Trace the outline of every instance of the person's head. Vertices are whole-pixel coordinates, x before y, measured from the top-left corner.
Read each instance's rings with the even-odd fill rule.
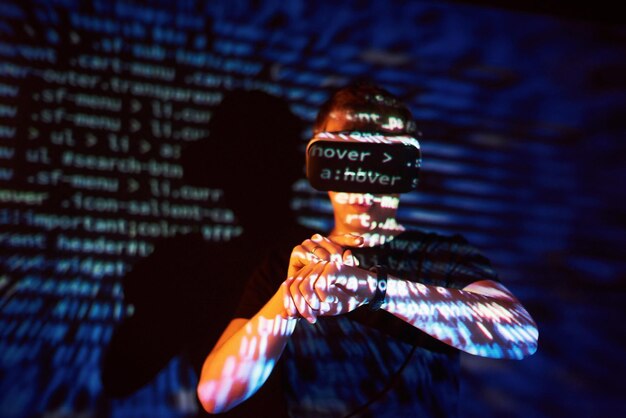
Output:
[[[336,91],[321,107],[316,118],[313,130],[315,135],[321,132],[335,132],[358,131],[397,135],[402,134],[413,135],[416,129],[411,112],[408,107],[392,94],[386,90],[372,84],[354,84]]]
[[[332,133],[350,134],[355,132],[376,135],[387,138],[401,138],[413,136],[416,129],[410,110],[401,101],[388,91],[374,85],[356,84],[338,90],[323,104],[316,119],[313,131],[316,136]],[[397,226],[395,217],[399,200],[399,193],[386,192],[381,193],[329,191],[329,196],[333,207],[335,219],[335,228],[341,231],[364,233],[375,231],[379,233],[389,227],[391,235]],[[331,177],[343,179],[361,175],[360,169],[340,170],[333,169],[329,171]],[[363,170],[365,182],[385,179],[384,175]],[[357,160],[368,153],[364,151],[359,153],[344,152],[345,158]],[[412,155],[417,170],[419,167],[419,148],[416,157]],[[324,156],[328,157],[332,152],[325,150]],[[342,151],[337,149],[334,153],[338,154]],[[393,182],[393,178],[386,182]]]

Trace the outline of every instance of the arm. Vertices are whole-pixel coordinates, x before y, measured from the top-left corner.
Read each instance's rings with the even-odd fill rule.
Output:
[[[388,280],[387,295],[381,308],[443,342],[468,353],[489,357],[519,359],[534,353],[537,347],[538,332],[534,321],[518,300],[502,285],[490,280],[484,280],[472,283],[461,290],[421,284],[390,276]],[[349,312],[357,307],[365,304],[373,298],[377,283],[375,273],[353,266],[325,261],[321,262],[304,277],[296,274],[296,281],[289,289],[293,293],[296,288],[299,296],[308,301],[309,306],[321,306],[316,315],[336,315]],[[301,315],[306,317],[307,312],[300,311]]]
[[[462,290],[431,286],[390,278],[388,284],[387,297],[381,308],[443,342],[468,353],[486,357],[499,358],[519,359],[533,354],[537,348],[538,331],[535,322],[519,301],[502,284],[489,280],[478,281],[467,286]]]
[[[294,276],[307,276],[317,265],[308,262],[320,256],[329,258],[343,249],[327,241],[322,242],[322,236],[316,236],[315,241],[307,240],[293,249],[289,262],[288,277],[282,284],[279,289],[261,309],[250,319],[235,318],[231,321],[204,362],[197,390],[199,400],[207,412],[216,413],[227,411],[249,398],[264,384],[281,355],[288,340],[294,330],[300,316],[295,304],[300,305],[300,310],[310,312],[310,306],[298,295],[293,297],[289,291],[295,280]],[[353,245],[362,242],[361,238],[352,236],[344,238],[342,244]],[[312,255],[310,250],[318,250],[318,256]],[[306,317],[309,321],[314,322],[314,318]],[[346,258],[351,254],[346,251]]]
[[[252,396],[265,382],[283,351],[289,337],[292,333],[298,320],[286,313],[284,284],[280,289],[254,317],[248,320],[240,318],[232,320],[205,361],[202,369],[197,391],[200,402],[208,413],[217,413],[227,411]]]

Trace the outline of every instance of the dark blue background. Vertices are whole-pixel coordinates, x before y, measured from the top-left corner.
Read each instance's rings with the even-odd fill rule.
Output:
[[[359,78],[373,80],[408,102],[421,128],[424,164],[420,190],[403,197],[399,218],[407,225],[447,233],[460,232],[490,257],[505,284],[518,296],[539,324],[540,346],[536,356],[520,362],[498,361],[464,356],[462,417],[620,416],[626,413],[621,381],[624,371],[624,314],[625,177],[626,27],[606,17],[550,8],[551,15],[474,5],[428,1],[220,1],[85,2],[69,1],[4,2],[0,7],[0,82],[2,86],[0,124],[8,129],[0,137],[5,153],[0,165],[13,173],[0,178],[0,189],[45,191],[51,188],[31,175],[56,168],[65,145],[54,144],[50,136],[53,126],[43,125],[32,116],[68,103],[42,103],[43,91],[55,86],[42,74],[45,68],[89,74],[76,60],[83,53],[121,61],[122,69],[91,70],[103,78],[91,90],[93,94],[115,97],[105,81],[115,77],[223,93],[234,88],[260,89],[289,101],[292,111],[309,124],[330,90]],[[187,364],[176,358],[151,384],[126,400],[109,400],[102,395],[98,367],[101,353],[124,310],[119,284],[122,274],[75,274],[83,280],[104,283],[92,297],[113,313],[98,321],[87,321],[83,312],[58,321],[51,312],[61,303],[86,302],[89,310],[94,306],[90,298],[68,291],[50,295],[43,288],[24,285],[32,276],[51,276],[57,287],[71,278],[53,273],[58,257],[53,240],[46,237],[45,250],[17,245],[5,236],[0,242],[0,415],[10,417],[41,416],[184,416],[194,412],[194,377]],[[94,214],[68,208],[68,199],[46,209],[6,201],[0,201],[0,233],[50,232],[26,223],[24,213],[30,209],[82,217]],[[294,187],[293,207],[303,224],[328,229],[332,214],[328,200],[301,180]],[[129,62],[142,62],[176,70],[174,79],[163,81],[129,75]],[[167,53],[161,62],[150,61],[133,49],[136,44],[162,46]],[[146,127],[156,116],[154,112],[137,116],[147,142],[155,141]],[[22,157],[44,146],[51,156],[50,161]],[[147,186],[151,174],[137,176],[143,196],[156,196]],[[120,115],[123,132],[135,132],[128,113]],[[139,256],[118,257],[127,272]],[[197,73],[221,75],[223,83],[215,85]],[[119,49],[107,49],[106,39],[120,38]],[[43,47],[42,55],[30,55],[24,46]],[[134,97],[117,93],[127,110]],[[103,195],[122,200],[129,196],[121,192]],[[114,155],[111,146],[91,152]],[[37,138],[29,138],[30,126],[41,132]],[[64,324],[77,332],[54,331]],[[180,60],[182,50],[189,51],[189,60]],[[151,100],[139,97],[145,108]],[[88,256],[78,251],[79,261]]]

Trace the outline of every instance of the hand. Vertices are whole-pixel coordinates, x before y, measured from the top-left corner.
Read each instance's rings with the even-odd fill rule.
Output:
[[[376,278],[366,270],[357,267],[352,264],[352,256],[344,258],[344,263],[321,262],[308,264],[299,271],[297,276],[289,281],[287,288],[293,304],[299,315],[313,324],[320,315],[328,316],[347,313],[368,302],[375,295]]]
[[[353,258],[353,265],[358,265],[358,261],[352,255],[350,250],[344,250],[344,247],[357,247],[363,244],[364,240],[361,236],[350,234],[331,236],[327,238],[315,233],[310,239],[305,240],[299,245],[292,250],[288,272],[288,277],[293,278],[305,265],[322,261],[342,263],[346,255]]]

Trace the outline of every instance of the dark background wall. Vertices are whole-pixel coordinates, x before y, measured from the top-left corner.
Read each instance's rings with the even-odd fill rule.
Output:
[[[423,133],[424,172],[420,190],[404,197],[399,218],[409,226],[446,233],[461,232],[491,258],[504,282],[515,292],[539,323],[541,345],[536,356],[518,363],[463,357],[463,417],[609,416],[626,414],[621,388],[624,331],[625,157],[624,133],[626,27],[611,14],[591,8],[568,9],[549,1],[540,11],[525,3],[507,11],[492,2],[307,1],[147,1],[52,1],[2,1],[0,11],[0,416],[184,416],[194,413],[195,377],[186,363],[176,357],[152,383],[125,400],[111,400],[102,395],[99,362],[115,326],[127,313],[120,280],[138,260],[150,254],[156,241],[179,233],[200,232],[206,241],[227,241],[239,228],[219,189],[191,185],[182,178],[181,154],[190,144],[209,138],[208,121],[224,96],[235,89],[264,91],[284,100],[307,127],[330,90],[355,79],[368,79],[386,87],[408,102]],[[332,219],[327,199],[302,180],[293,185],[292,207],[302,223],[326,231]],[[303,131],[300,144],[305,145],[309,130]]]

